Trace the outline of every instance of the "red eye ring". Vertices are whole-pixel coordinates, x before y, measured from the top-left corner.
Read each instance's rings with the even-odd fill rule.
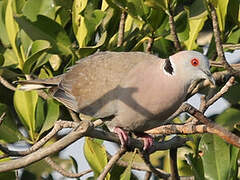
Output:
[[[199,64],[199,60],[196,58],[194,58],[191,60],[191,64],[194,66],[198,66]]]

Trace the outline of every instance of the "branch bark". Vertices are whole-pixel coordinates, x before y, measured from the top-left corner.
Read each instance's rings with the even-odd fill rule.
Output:
[[[177,51],[180,51],[182,49],[181,46],[179,39],[177,35],[175,24],[173,12],[171,8],[169,8],[169,19],[170,33],[173,39],[174,45]]]
[[[234,74],[235,72],[235,70],[230,66],[225,57],[222,44],[221,37],[220,28],[219,30],[217,15],[216,10],[213,4],[209,3],[209,5],[211,13],[213,29],[214,35],[216,46],[216,48],[218,56],[220,59],[225,69],[229,71],[230,73]]]
[[[75,173],[69,172],[64,169],[54,162],[50,157],[46,157],[44,160],[55,170],[61,174],[66,177],[74,178],[78,178],[83,176],[91,172],[93,171],[91,169],[83,171],[84,172],[79,173]]]
[[[118,47],[122,46],[124,38],[125,23],[127,14],[125,10],[123,8],[121,15],[119,26],[118,36],[118,40],[117,47]]]

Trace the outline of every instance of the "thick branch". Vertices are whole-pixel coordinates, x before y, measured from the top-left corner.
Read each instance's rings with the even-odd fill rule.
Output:
[[[217,135],[223,139],[227,142],[237,147],[240,147],[240,138],[226,129],[219,125],[213,122],[208,119],[198,110],[189,104],[187,103],[182,105],[181,107],[184,112],[188,112],[188,113],[196,118],[201,122],[205,124],[207,126],[212,129],[212,133]]]

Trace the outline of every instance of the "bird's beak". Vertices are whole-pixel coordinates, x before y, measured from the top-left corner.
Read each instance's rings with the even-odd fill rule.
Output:
[[[214,79],[210,71],[203,71],[204,75],[205,75],[205,79],[208,79],[213,86],[217,85],[216,84]]]

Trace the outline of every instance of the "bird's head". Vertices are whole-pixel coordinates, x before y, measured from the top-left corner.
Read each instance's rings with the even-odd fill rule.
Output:
[[[180,75],[184,79],[188,80],[191,84],[193,81],[197,81],[203,79],[207,79],[214,85],[215,85],[215,81],[209,69],[209,62],[206,56],[205,56],[199,52],[195,51],[182,51],[173,55],[169,58],[174,68],[175,68],[176,74]]]

